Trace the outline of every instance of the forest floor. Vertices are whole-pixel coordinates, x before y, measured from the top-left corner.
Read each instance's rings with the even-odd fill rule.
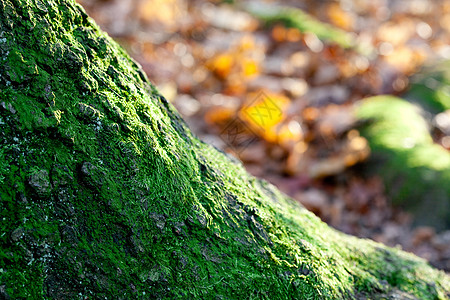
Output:
[[[353,111],[359,100],[369,96],[384,94],[400,95],[408,89],[410,79],[424,64],[441,59],[450,59],[450,2],[436,0],[388,1],[384,0],[298,1],[239,1],[239,6],[225,3],[234,1],[176,0],[78,0],[92,17],[140,63],[150,79],[177,108],[193,130],[201,139],[237,156],[250,173],[267,180],[300,202],[330,225],[346,233],[375,240],[391,246],[399,246],[428,260],[437,267],[450,272],[450,230],[439,232],[430,227],[412,227],[414,218],[403,210],[392,206],[381,178],[367,172],[366,160],[371,156],[367,141],[359,135],[358,126]],[[279,23],[266,24],[249,12],[248,7],[256,7],[264,13],[271,12],[275,3],[298,8],[344,34],[341,40],[286,27]],[[435,129],[435,142],[450,150],[450,137]],[[251,116],[255,109],[272,117],[262,123]],[[349,39],[352,46],[345,46]]]

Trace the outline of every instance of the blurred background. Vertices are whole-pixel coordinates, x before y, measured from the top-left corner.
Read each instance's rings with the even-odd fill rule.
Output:
[[[444,213],[438,218],[433,210],[424,215],[427,207],[436,207],[440,213],[449,209],[450,186],[450,2],[442,0],[207,1],[207,0],[77,0],[104,31],[120,43],[143,68],[149,78],[169,101],[172,102],[199,138],[240,159],[251,174],[263,178],[300,202],[328,224],[346,233],[379,241],[391,246],[399,246],[429,260],[436,267],[450,271],[450,215]],[[407,100],[394,109],[395,101],[385,97],[379,115],[373,115],[370,107],[359,112],[366,102],[363,99],[376,95],[395,95]],[[386,146],[383,135],[402,127],[398,142],[394,134],[386,138],[393,140]],[[425,138],[420,141],[409,136],[423,129]],[[374,120],[384,120],[383,126],[370,127]],[[428,149],[420,160],[417,149]],[[370,118],[361,117],[365,110],[370,109]],[[417,182],[427,182],[419,190]]]

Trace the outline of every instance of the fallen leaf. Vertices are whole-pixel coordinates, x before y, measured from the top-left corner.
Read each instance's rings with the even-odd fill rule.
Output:
[[[328,6],[327,10],[327,14],[331,22],[335,25],[342,28],[343,29],[348,31],[352,31],[354,27],[355,19],[353,15],[348,11],[346,11],[342,9],[340,4],[336,3],[332,3]]]

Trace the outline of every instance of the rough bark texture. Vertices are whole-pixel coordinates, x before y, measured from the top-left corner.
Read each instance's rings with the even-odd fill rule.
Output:
[[[182,299],[324,299],[379,298],[397,295],[410,299],[445,299],[450,293],[449,277],[415,256],[369,241],[348,236],[331,229],[312,214],[265,182],[249,176],[242,167],[208,145],[195,138],[172,107],[150,84],[140,69],[117,44],[104,34],[73,0],[0,0],[0,198],[1,229],[0,242],[0,298],[135,299],[139,298]]]

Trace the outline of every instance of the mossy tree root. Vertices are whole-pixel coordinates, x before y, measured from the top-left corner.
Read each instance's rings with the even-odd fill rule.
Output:
[[[327,299],[378,298],[400,294],[422,299],[446,299],[450,290],[449,277],[413,255],[369,241],[347,236],[330,228],[311,213],[267,183],[249,176],[241,165],[232,162],[227,156],[195,138],[173,108],[148,81],[137,64],[86,15],[82,8],[70,0],[0,0],[0,199],[0,298],[55,298],[83,299],[87,298],[230,299]]]

